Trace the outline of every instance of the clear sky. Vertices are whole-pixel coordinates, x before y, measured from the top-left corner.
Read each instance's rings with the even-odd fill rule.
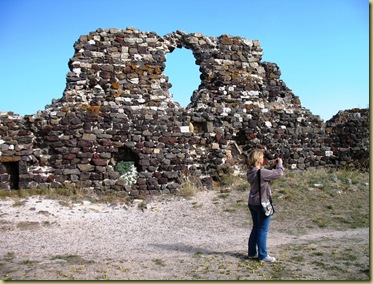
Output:
[[[61,98],[65,87],[69,60],[74,54],[73,44],[79,37],[99,28],[115,28],[124,29],[131,26],[145,32],[155,32],[161,36],[179,30],[189,33],[199,32],[207,36],[219,36],[224,34],[259,40],[263,49],[263,61],[275,62],[280,68],[282,73],[281,78],[300,100],[302,105],[326,121],[340,110],[369,107],[369,0],[363,0],[213,0],[10,0],[0,0],[0,110],[11,111],[21,115],[33,114],[42,109],[55,98]],[[177,49],[167,56],[166,68],[165,72],[173,86],[170,91],[173,95],[174,100],[185,106],[189,103],[192,92],[200,85],[199,70],[189,49]]]

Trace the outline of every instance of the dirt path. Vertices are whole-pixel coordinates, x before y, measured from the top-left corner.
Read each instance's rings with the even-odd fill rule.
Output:
[[[228,201],[218,197],[218,193],[213,191],[204,191],[189,199],[179,197],[159,198],[147,204],[139,206],[139,202],[129,205],[121,204],[109,205],[93,203],[86,201],[74,203],[70,201],[62,201],[33,197],[22,200],[6,199],[0,201],[0,279],[29,280],[209,280],[254,280],[258,279],[301,280],[369,280],[369,228],[342,231],[314,230],[301,236],[279,233],[281,227],[287,224],[279,224],[273,219],[268,239],[268,250],[279,260],[274,264],[261,264],[257,261],[245,260],[250,223],[249,216],[241,207],[233,208],[227,207]],[[234,193],[240,195],[245,201],[247,193]]]

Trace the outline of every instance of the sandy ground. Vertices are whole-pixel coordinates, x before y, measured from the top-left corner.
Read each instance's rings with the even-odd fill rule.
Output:
[[[38,197],[17,200],[10,198],[0,200],[0,278],[19,280],[235,280],[279,279],[284,280],[369,280],[369,228],[340,231],[315,230],[302,236],[280,233],[280,228],[287,224],[278,224],[273,217],[268,238],[268,251],[279,260],[275,264],[263,263],[246,259],[247,240],[251,224],[248,213],[241,207],[237,210],[228,210],[225,206],[226,200],[219,198],[216,191],[203,191],[190,198],[176,197],[158,197],[144,206],[137,200],[132,205],[118,203],[109,205],[82,201],[77,202],[56,200]],[[245,201],[248,193],[237,193],[237,197]],[[332,264],[334,260],[341,262],[336,269]],[[349,264],[349,256],[355,265]]]

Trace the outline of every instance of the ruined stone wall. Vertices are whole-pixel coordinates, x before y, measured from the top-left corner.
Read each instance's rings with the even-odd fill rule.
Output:
[[[329,120],[326,123],[326,128],[325,130],[328,136],[328,140],[327,141],[331,148],[334,158],[334,163],[339,166],[369,169],[369,161],[370,163],[369,155],[370,151],[369,132],[369,109],[363,109],[355,108],[355,109],[340,111]]]
[[[75,52],[69,63],[70,72],[66,76],[67,83],[62,98],[56,100],[34,115],[22,117],[8,113],[0,114],[0,187],[4,189],[67,186],[90,188],[103,191],[118,190],[131,195],[174,192],[180,185],[184,175],[193,175],[209,186],[216,177],[220,166],[238,167],[244,165],[245,153],[263,144],[274,153],[283,157],[286,167],[293,169],[304,169],[321,166],[352,165],[357,168],[368,168],[367,164],[360,161],[359,157],[369,154],[369,115],[367,110],[358,111],[341,122],[324,122],[302,106],[300,101],[280,78],[281,72],[276,63],[261,62],[262,50],[259,41],[230,36],[210,37],[197,33],[188,34],[177,31],[161,37],[154,33],[142,32],[131,27],[125,30],[111,29],[99,29],[81,38],[74,44]],[[169,91],[171,85],[164,73],[167,55],[176,48],[186,48],[191,50],[200,68],[201,83],[191,96],[191,103],[185,108],[174,102]],[[137,175],[134,183],[128,184],[120,175],[117,168],[122,161],[133,162]],[[339,139],[341,132],[348,125],[351,139],[344,145]]]

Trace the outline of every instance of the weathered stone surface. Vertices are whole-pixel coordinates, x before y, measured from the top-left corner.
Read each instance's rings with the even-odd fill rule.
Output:
[[[100,29],[78,39],[74,45],[75,53],[69,62],[70,71],[66,77],[66,86],[62,98],[53,100],[45,109],[31,116],[19,116],[9,112],[0,112],[0,188],[9,189],[39,187],[89,187],[98,190],[118,190],[130,195],[173,192],[179,187],[184,173],[199,178],[203,185],[210,186],[217,177],[217,169],[223,165],[232,166],[245,163],[245,153],[264,145],[274,154],[283,157],[286,167],[290,169],[304,169],[322,166],[326,167],[349,166],[365,170],[369,169],[369,109],[357,109],[342,111],[325,123],[302,106],[299,97],[295,96],[282,80],[280,68],[274,63],[262,62],[262,50],[259,41],[225,35],[211,37],[196,33],[188,34],[181,31],[173,32],[162,37],[129,27],[125,30],[113,29]],[[172,85],[164,74],[167,54],[176,48],[186,48],[191,50],[200,69],[201,83],[193,93],[188,107],[183,108],[173,101],[169,89]],[[138,178],[130,185],[123,179],[116,168],[122,161],[133,162]]]

